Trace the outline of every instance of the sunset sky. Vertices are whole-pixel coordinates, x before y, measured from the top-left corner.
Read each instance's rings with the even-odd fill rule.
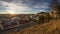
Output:
[[[54,9],[51,7],[49,7],[50,5],[53,6],[53,4],[52,0],[0,0],[0,14],[7,14],[11,13],[12,14],[35,14],[39,12],[40,12],[44,11],[42,12],[51,11]],[[60,1],[59,0],[59,2],[60,2]]]

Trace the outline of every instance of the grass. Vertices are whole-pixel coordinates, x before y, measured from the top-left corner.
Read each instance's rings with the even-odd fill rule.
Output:
[[[52,21],[51,21],[47,23],[42,24],[38,24],[34,26],[27,28],[26,28],[22,30],[17,31],[19,32],[8,33],[11,34],[60,34],[60,20],[54,20]]]

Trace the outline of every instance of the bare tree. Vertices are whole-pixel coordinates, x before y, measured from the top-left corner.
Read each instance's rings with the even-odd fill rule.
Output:
[[[59,0],[53,0],[53,3],[54,9],[56,12],[55,16],[56,14],[56,19],[59,19],[60,15],[59,17],[60,13],[60,7],[58,1]]]
[[[53,0],[55,10],[58,12],[56,13],[60,13],[60,7],[58,1],[59,0]]]

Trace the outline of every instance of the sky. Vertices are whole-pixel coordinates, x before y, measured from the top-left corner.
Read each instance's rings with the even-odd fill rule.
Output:
[[[42,12],[52,11],[54,9],[51,7],[49,7],[53,5],[52,0],[0,0],[0,14],[34,14],[44,11]]]

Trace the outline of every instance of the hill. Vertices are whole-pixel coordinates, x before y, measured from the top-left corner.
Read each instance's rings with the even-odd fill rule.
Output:
[[[51,21],[47,23],[42,24],[38,24],[34,26],[27,28],[24,29],[17,32],[9,33],[10,34],[60,34],[60,20],[54,20],[52,21]]]

